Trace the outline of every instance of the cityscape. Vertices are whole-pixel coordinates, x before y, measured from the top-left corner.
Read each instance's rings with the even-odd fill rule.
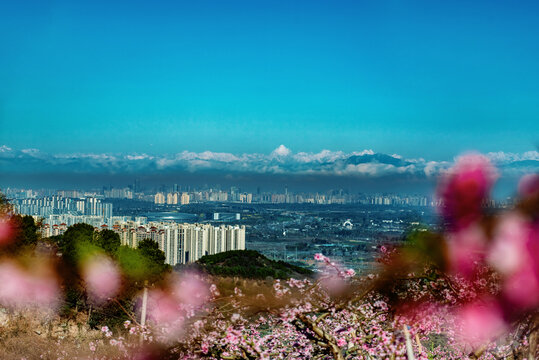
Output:
[[[539,360],[539,1],[386,1],[114,0],[0,0],[0,329],[0,360]]]
[[[141,191],[137,181],[131,186],[121,188],[103,187],[100,191],[76,190],[42,190],[7,188],[5,192],[16,213],[33,216],[41,225],[41,236],[48,237],[63,234],[69,226],[80,223],[90,224],[97,230],[110,229],[119,234],[122,244],[134,247],[142,240],[148,238],[158,243],[166,258],[166,263],[172,265],[194,262],[202,256],[230,250],[250,249],[256,250],[269,257],[308,267],[313,266],[313,254],[324,252],[357,271],[372,271],[379,246],[390,243],[399,243],[408,232],[417,227],[437,228],[440,224],[436,221],[436,209],[440,204],[436,198],[418,195],[376,194],[350,193],[342,189],[313,193],[294,193],[285,188],[284,193],[257,191],[253,193],[240,191],[236,186],[226,190],[215,188],[182,190],[178,184],[151,191]],[[491,200],[487,205],[493,208],[510,207],[514,199],[508,198],[502,201]]]

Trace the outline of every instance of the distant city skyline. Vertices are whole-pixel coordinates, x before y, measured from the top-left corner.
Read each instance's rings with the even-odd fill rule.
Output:
[[[463,151],[521,153],[536,149],[539,142],[539,45],[539,3],[532,1],[513,3],[497,1],[404,2],[318,1],[258,2],[246,1],[144,2],[58,1],[1,2],[0,11],[0,53],[0,144],[19,150],[34,148],[48,154],[175,154],[181,151],[268,154],[281,144],[297,152],[317,153],[324,149],[348,153],[365,150],[445,162]],[[11,172],[11,167],[2,166],[2,172]]]

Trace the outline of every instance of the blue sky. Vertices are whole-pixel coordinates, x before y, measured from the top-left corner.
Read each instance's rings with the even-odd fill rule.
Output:
[[[520,153],[537,149],[539,141],[539,2],[453,1],[193,1],[149,2],[69,1],[1,2],[0,12],[0,144],[16,149],[36,148],[47,153],[177,153],[185,150],[268,154],[282,143],[293,151],[318,152],[323,149],[348,152],[372,149],[377,152],[445,161],[468,149]]]

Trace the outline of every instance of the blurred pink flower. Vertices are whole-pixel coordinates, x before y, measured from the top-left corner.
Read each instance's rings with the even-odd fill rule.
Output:
[[[510,301],[512,305],[517,306],[518,308],[527,310],[539,306],[539,281],[530,262],[524,262],[517,271],[506,278],[503,283],[503,292],[506,298]]]
[[[511,213],[501,218],[495,229],[493,241],[490,247],[488,257],[488,261],[490,265],[503,275],[509,275],[516,271],[522,263],[530,260],[527,245],[530,234],[530,228],[529,224],[524,217],[515,213]]]
[[[478,154],[470,154],[458,158],[456,164],[446,173],[442,176],[438,190],[438,196],[442,201],[441,210],[443,215],[454,227],[459,228],[465,227],[480,218],[483,201],[488,197],[491,188],[498,176],[496,170],[485,156]]]
[[[538,260],[539,249],[537,244],[539,240],[537,231],[525,217],[516,213],[510,213],[501,218],[495,229],[493,242],[489,250],[488,263],[502,275],[502,288],[504,296],[512,305],[520,309],[527,309],[539,305],[539,281]]]
[[[476,270],[477,264],[483,260],[485,255],[487,239],[482,229],[478,226],[471,226],[450,234],[447,242],[448,246],[450,269],[453,274],[462,276],[468,279],[472,277]]]
[[[52,274],[51,269],[41,269],[39,274],[30,273],[13,262],[2,262],[0,265],[0,304],[7,307],[16,308],[36,307],[43,310],[54,309],[58,304],[60,293],[59,286],[57,280]]]
[[[460,342],[464,344],[468,344],[475,348],[482,345],[494,339],[503,333],[507,326],[502,316],[502,312],[500,308],[496,303],[488,301],[489,302],[479,302],[468,304],[461,308],[456,315],[457,334],[459,334]]]
[[[319,282],[322,288],[328,292],[331,296],[336,296],[340,294],[348,288],[348,284],[342,276],[335,274],[330,275],[326,275],[320,278]]]
[[[174,296],[162,290],[154,289],[149,292],[148,297],[148,305],[147,309],[148,313],[148,319],[156,325],[160,330],[161,339],[166,342],[177,338],[183,330],[184,320],[185,320],[181,310],[181,305]]]
[[[116,264],[109,258],[103,255],[96,255],[84,263],[82,273],[90,299],[95,302],[100,303],[112,298],[118,294],[121,284],[121,276],[120,271]]]
[[[539,194],[539,174],[527,174],[521,178],[518,185],[518,189],[519,195],[523,197],[527,197]]]
[[[10,222],[7,218],[0,218],[0,246],[3,246],[10,243],[13,239],[13,228]]]
[[[179,318],[179,305],[177,301],[171,296],[163,291],[159,290],[152,290],[148,296],[148,313],[150,318],[155,322],[160,325],[166,324],[170,322],[174,321]]]
[[[198,274],[188,273],[172,278],[172,294],[180,303],[187,304],[194,306],[200,306],[209,300],[210,296],[210,285],[201,279]]]

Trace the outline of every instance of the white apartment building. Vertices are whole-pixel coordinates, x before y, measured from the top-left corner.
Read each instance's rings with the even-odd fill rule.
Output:
[[[245,250],[245,226],[238,226],[222,225],[217,227],[207,224],[180,224],[172,222],[149,222],[143,225],[130,221],[128,222],[118,223],[113,226],[113,230],[119,234],[122,245],[133,247],[137,247],[138,243],[144,239],[150,239],[157,242],[160,248],[165,254],[167,264],[174,265],[179,263],[183,264],[193,262],[205,255],[210,255],[231,250]]]

